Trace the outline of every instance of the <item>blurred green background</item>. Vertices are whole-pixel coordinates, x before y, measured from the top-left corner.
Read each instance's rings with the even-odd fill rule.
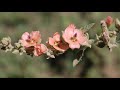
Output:
[[[15,55],[10,52],[6,53],[4,51],[0,51],[0,78],[101,78],[108,77],[108,78],[112,77],[112,78],[116,77],[120,77],[120,48],[116,48],[112,50],[114,51],[110,53],[108,49],[106,48],[101,49],[95,46],[94,45],[91,49],[87,49],[84,56],[83,61],[81,61],[74,69],[72,66],[72,62],[75,57],[74,52],[68,50],[65,54],[61,55],[54,59],[51,59],[47,60],[44,56],[38,57],[33,57],[33,58],[24,54],[25,55],[19,56],[21,55]],[[49,36],[51,36],[57,31],[61,33],[68,25],[72,23],[76,25],[77,29],[85,25],[96,22],[94,29],[93,27],[89,32],[90,34],[90,38],[95,38],[95,33],[99,34],[101,31],[100,24],[100,20],[104,19],[109,15],[113,17],[113,18],[117,18],[116,17],[120,19],[120,13],[118,12],[0,12],[0,39],[4,37],[9,36],[12,38],[13,43],[18,41],[23,33],[27,31],[28,32],[32,31],[33,30],[38,30],[41,32],[42,36],[42,41],[44,44],[46,40],[47,41]]]

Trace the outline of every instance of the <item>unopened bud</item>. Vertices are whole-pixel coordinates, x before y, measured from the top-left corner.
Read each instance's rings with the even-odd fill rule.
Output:
[[[110,16],[108,16],[105,21],[108,27],[113,23],[113,18]]]
[[[102,30],[104,32],[108,31],[107,25],[105,21],[106,20],[101,20],[101,23],[100,21]]]

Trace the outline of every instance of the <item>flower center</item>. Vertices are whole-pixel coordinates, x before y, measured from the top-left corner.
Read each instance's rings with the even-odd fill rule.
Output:
[[[77,34],[76,32],[72,38],[71,36],[71,40],[74,42],[78,41],[77,40],[76,36],[77,38]]]
[[[77,41],[76,37],[71,37],[71,39],[74,43],[75,42]]]
[[[60,42],[59,41],[55,41],[54,44],[56,46],[58,46]]]
[[[32,40],[27,40],[27,42],[31,44],[35,43],[35,40],[31,39]]]

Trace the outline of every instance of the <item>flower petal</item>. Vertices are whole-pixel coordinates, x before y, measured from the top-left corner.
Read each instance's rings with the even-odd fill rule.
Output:
[[[64,41],[68,43],[70,42],[70,37],[68,37],[66,33],[63,33],[62,38],[63,36]]]
[[[22,35],[21,39],[23,40],[27,40],[30,39],[30,34],[27,32],[26,32]]]
[[[41,44],[41,52],[44,53],[47,51],[47,47],[43,44]]]
[[[75,43],[70,43],[69,46],[71,49],[79,49],[80,48],[80,44],[77,42]]]
[[[71,37],[73,37],[74,33],[73,34],[75,27],[72,23],[71,25],[70,25],[66,28],[64,34],[65,32],[66,36]]]
[[[60,41],[60,35],[57,31],[53,36],[53,37],[55,40],[56,41]]]
[[[82,32],[84,31],[79,30],[75,31],[77,32],[77,39],[80,44],[85,43],[83,42],[87,41],[87,36],[84,36],[86,35]]]
[[[65,50],[60,48],[60,47],[53,45],[54,48],[59,51],[64,52]]]
[[[39,44],[34,47],[35,49],[34,50],[34,54],[35,56],[39,56],[46,52],[47,51],[47,47],[43,44]]]
[[[18,40],[21,42],[22,46],[30,47],[29,46],[28,42],[24,41],[26,40]]]
[[[49,41],[48,41],[51,46],[54,45],[55,40],[53,38],[49,37]]]
[[[30,34],[31,39],[35,41],[35,42],[39,42],[39,41],[41,37],[41,35],[39,31],[32,31]]]

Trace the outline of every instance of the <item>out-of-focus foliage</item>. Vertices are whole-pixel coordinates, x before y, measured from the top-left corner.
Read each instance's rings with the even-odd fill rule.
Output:
[[[62,55],[59,56],[54,59],[45,59],[47,58],[43,56],[41,57],[32,57],[25,55],[19,56],[21,55],[17,55],[10,53],[5,53],[4,51],[0,51],[0,76],[1,78],[8,77],[27,77],[25,78],[31,77],[38,78],[36,77],[41,77],[50,78],[50,77],[54,78],[58,77],[62,78],[66,77],[70,77],[74,78],[79,77],[85,77],[89,78],[94,77],[100,78],[101,77],[120,77],[120,54],[119,56],[120,51],[120,47],[118,48],[114,48],[112,52],[111,52],[106,48],[101,49],[95,46],[94,46],[90,49],[85,50],[85,54],[82,61],[75,67],[73,68],[72,64],[74,57],[75,59],[75,54],[72,50],[67,52]],[[120,13],[118,12],[66,12],[39,12],[35,13],[31,12],[6,12],[2,13],[1,11],[0,16],[0,40],[4,37],[10,36],[12,40],[11,44],[12,43],[17,42],[20,38],[23,33],[27,31],[28,32],[35,30],[39,30],[41,33],[42,37],[42,41],[44,44],[46,40],[47,41],[49,36],[51,36],[57,31],[61,33],[68,25],[72,23],[76,25],[78,28],[82,27],[91,23],[95,23],[94,27],[89,31],[88,31],[90,34],[90,38],[95,38],[96,36],[94,35],[98,34],[99,35],[102,31],[100,25],[100,20],[105,19],[108,15],[113,17],[114,18],[119,18],[120,20]]]

